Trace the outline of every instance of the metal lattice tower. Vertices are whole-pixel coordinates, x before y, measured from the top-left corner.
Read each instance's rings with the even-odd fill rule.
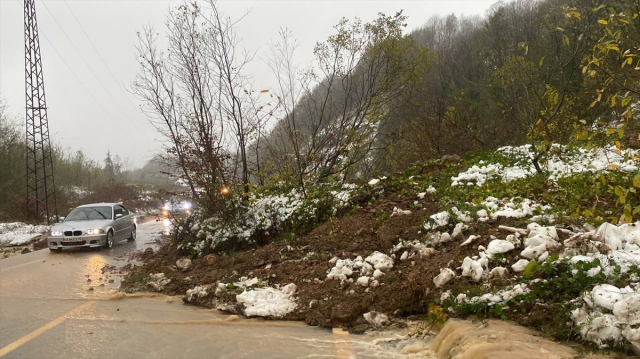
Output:
[[[26,134],[27,190],[27,217],[40,223],[44,219],[48,225],[52,216],[57,218],[57,212],[52,157],[49,133],[40,48],[35,6],[35,0],[24,0],[24,31],[25,51]]]

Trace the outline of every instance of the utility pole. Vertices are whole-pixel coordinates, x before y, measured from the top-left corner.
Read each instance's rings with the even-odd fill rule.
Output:
[[[24,31],[25,51],[26,137],[27,193],[27,219],[34,220],[39,223],[44,219],[48,225],[54,216],[57,221],[57,211],[51,147],[50,141],[44,85],[40,48],[35,6],[35,0],[24,0]]]

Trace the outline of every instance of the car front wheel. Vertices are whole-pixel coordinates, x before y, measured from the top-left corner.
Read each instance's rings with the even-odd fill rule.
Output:
[[[134,226],[133,225],[132,230],[130,236],[128,239],[130,241],[135,241],[137,236],[136,227]]]
[[[110,230],[107,234],[105,246],[105,248],[107,248],[109,249],[113,247],[114,241],[113,236],[113,232],[111,231]]]

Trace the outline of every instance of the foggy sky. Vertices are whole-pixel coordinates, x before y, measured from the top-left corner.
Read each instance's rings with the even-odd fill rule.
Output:
[[[136,33],[146,25],[153,25],[161,35],[165,33],[164,22],[168,9],[181,5],[181,1],[140,0],[134,1],[36,0],[36,9],[39,31],[51,141],[73,151],[83,150],[87,156],[103,165],[107,151],[129,161],[134,167],[140,167],[162,148],[159,137],[139,108],[141,103],[128,90],[138,70],[134,48]],[[248,15],[238,24],[238,33],[242,40],[239,46],[258,55],[248,69],[254,78],[254,89],[268,89],[272,80],[268,68],[259,57],[264,58],[270,41],[277,41],[280,28],[288,28],[299,44],[296,56],[301,65],[311,64],[315,42],[323,41],[333,33],[333,27],[343,16],[350,19],[357,17],[367,22],[376,18],[379,11],[391,16],[401,9],[408,17],[406,33],[419,27],[432,16],[452,13],[470,15],[483,15],[495,0],[435,1],[264,1],[218,1],[219,7],[224,14],[236,19],[249,11]],[[0,0],[0,98],[6,101],[9,114],[24,127],[24,33],[22,0]]]

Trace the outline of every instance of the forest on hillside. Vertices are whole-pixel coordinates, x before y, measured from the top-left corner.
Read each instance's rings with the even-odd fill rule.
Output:
[[[159,160],[153,159],[142,167],[137,169],[118,156],[112,156],[108,151],[102,163],[87,157],[83,151],[66,148],[59,144],[52,143],[52,153],[58,214],[63,217],[70,209],[84,201],[108,201],[131,200],[140,197],[139,191],[130,187],[140,185],[146,188],[155,185],[166,185],[167,179],[161,173],[164,169]],[[27,218],[26,207],[26,144],[23,128],[15,118],[10,117],[4,103],[0,101],[0,221],[23,221]]]
[[[165,138],[165,153],[135,172],[123,160],[107,154],[103,164],[90,159],[82,153],[53,144],[56,185],[61,203],[72,203],[70,198],[111,183],[158,183],[158,172],[171,173],[171,182],[184,184],[208,215],[223,209],[220,188],[228,187],[245,199],[252,190],[284,184],[305,194],[317,184],[360,181],[382,173],[402,170],[413,164],[452,154],[462,155],[470,151],[494,149],[503,145],[531,144],[535,154],[530,159],[543,176],[545,158],[557,144],[593,147],[608,144],[624,147],[638,147],[640,88],[640,0],[603,1],[599,0],[518,0],[497,2],[483,17],[435,16],[418,29],[406,33],[407,13],[383,14],[369,22],[358,19],[344,19],[336,25],[332,36],[315,44],[313,65],[307,69],[298,64],[295,35],[285,29],[262,57],[269,65],[276,81],[271,89],[255,89],[247,65],[257,59],[244,52],[233,21],[224,15],[216,2],[184,4],[168,12],[166,32],[147,27],[139,32],[136,55],[141,65],[131,87],[155,127]],[[0,217],[19,217],[25,192],[24,140],[14,119],[9,119],[4,108],[0,110]],[[168,48],[158,48],[159,33],[167,34]]]
[[[358,19],[342,19],[331,36],[315,45],[315,65],[306,69],[297,64],[295,35],[283,29],[280,41],[271,44],[266,60],[278,82],[270,89],[254,89],[246,65],[256,60],[242,52],[232,19],[226,18],[214,1],[205,9],[196,3],[183,5],[169,12],[167,24],[168,49],[157,48],[158,31],[149,27],[140,32],[137,51],[141,66],[132,87],[158,130],[167,138],[165,161],[184,182],[210,215],[221,209],[222,195],[218,189],[228,185],[246,198],[253,189],[276,184],[298,189],[305,194],[318,183],[359,181],[384,172],[401,170],[412,164],[446,155],[493,149],[499,146],[530,144],[536,153],[529,159],[541,175],[545,175],[543,165],[554,144],[596,146],[613,143],[619,148],[638,145],[638,105],[640,98],[640,4],[638,0],[607,1],[595,0],[516,0],[496,3],[484,17],[435,16],[408,35],[404,33],[408,14],[381,15],[369,23]]]

